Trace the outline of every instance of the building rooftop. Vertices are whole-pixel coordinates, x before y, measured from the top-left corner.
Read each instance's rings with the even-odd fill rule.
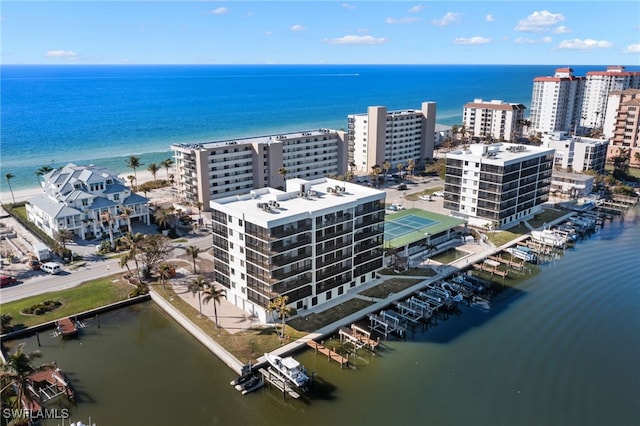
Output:
[[[372,188],[328,178],[321,178],[314,180],[308,180],[296,178],[286,180],[287,191],[282,191],[272,188],[261,188],[252,190],[249,194],[238,195],[218,199],[210,202],[210,208],[229,213],[236,217],[250,217],[252,222],[266,228],[308,217],[315,213],[320,215],[323,210],[332,211],[339,205],[384,199],[385,192]]]
[[[423,239],[428,235],[435,235],[439,233],[465,224],[466,220],[458,218],[414,208],[390,214],[385,217],[385,227],[384,244],[385,248],[398,248]]]
[[[241,144],[268,144],[274,142],[279,142],[291,138],[300,138],[306,136],[320,136],[329,133],[336,132],[336,130],[328,129],[319,129],[315,130],[301,131],[269,135],[255,136],[243,138],[231,139],[216,141],[212,141],[197,143],[182,143],[170,145],[172,150],[210,149]]]
[[[488,163],[502,164],[512,161],[520,161],[530,156],[538,156],[544,153],[552,154],[555,149],[528,145],[508,143],[494,143],[489,145],[480,143],[468,145],[468,150],[460,149],[447,153],[447,158],[464,159],[472,159]]]

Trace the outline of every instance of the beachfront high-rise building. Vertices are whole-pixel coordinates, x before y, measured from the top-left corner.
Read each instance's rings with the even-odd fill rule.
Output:
[[[598,173],[604,173],[605,169],[607,150],[609,144],[608,140],[585,137],[572,136],[565,132],[553,132],[542,137],[542,147],[550,148],[555,150],[554,159],[554,169],[576,172],[594,171]]]
[[[554,150],[549,148],[507,143],[471,144],[467,150],[456,150],[446,154],[445,193],[444,207],[452,211],[452,215],[468,219],[470,224],[481,226],[487,224],[501,226],[530,217],[541,210],[541,204],[547,201],[550,188]]]
[[[348,164],[355,168],[356,172],[370,173],[375,165],[381,166],[388,160],[393,168],[402,163],[405,167],[410,160],[420,164],[426,158],[432,158],[434,146],[436,110],[436,102],[423,102],[420,110],[409,109],[405,110],[389,111],[383,106],[369,106],[366,114],[348,114],[348,129],[346,137],[348,145]]]
[[[260,188],[243,195],[211,200],[215,281],[226,288],[228,301],[266,322],[268,317],[265,308],[276,296],[287,296],[289,306],[299,310],[317,306],[356,288],[375,278],[376,271],[382,267],[385,192],[355,184],[327,178],[313,180],[288,179],[286,183],[287,192],[271,188]]]
[[[640,167],[640,161],[636,158],[636,154],[640,154],[640,89],[628,89],[621,91],[613,91],[609,93],[606,114],[603,129],[603,136],[610,140],[609,149],[606,157],[611,158],[618,155],[620,148],[628,149],[630,156],[630,165],[636,167]]]
[[[522,129],[524,118],[524,113],[526,108],[523,104],[515,103],[506,103],[500,100],[483,101],[482,99],[477,99],[464,105],[463,110],[463,123],[467,132],[473,137],[483,140],[504,140],[515,141],[522,136]]]
[[[81,239],[88,240],[108,238],[112,240],[125,232],[130,231],[130,223],[140,221],[150,225],[148,200],[132,191],[116,173],[108,169],[92,165],[80,166],[71,163],[59,169],[55,169],[43,176],[42,193],[28,200],[26,206],[27,218],[46,233],[50,237],[54,237],[55,233],[63,229],[68,230]]]
[[[346,170],[346,147],[337,131],[325,129],[297,132],[194,144],[175,144],[170,147],[174,152],[175,159],[177,194],[181,201],[202,203],[205,209],[209,209],[209,201],[232,195],[245,194],[255,188],[272,187],[276,188],[285,186],[285,180],[292,178],[303,178],[307,179],[331,175],[342,175]]]
[[[585,77],[575,77],[571,68],[565,68],[558,68],[553,76],[539,77],[534,78],[530,112],[531,129],[537,132],[546,133],[557,131],[574,131],[580,123],[580,116]]]
[[[583,127],[591,129],[602,129],[607,113],[607,106],[609,93],[613,91],[620,91],[628,89],[640,89],[640,72],[632,72],[626,71],[624,66],[610,66],[604,71],[591,71],[587,73],[581,115]]]

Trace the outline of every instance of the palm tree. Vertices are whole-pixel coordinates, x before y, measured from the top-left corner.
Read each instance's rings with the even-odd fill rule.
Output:
[[[126,267],[129,273],[129,276],[131,276],[131,270],[128,263],[133,257],[130,251],[129,253],[125,253],[121,258],[120,256],[119,266],[122,268]]]
[[[157,174],[157,173],[160,169],[160,168],[156,163],[152,163],[148,165],[147,169],[152,175],[155,183],[156,180]]]
[[[399,173],[401,174],[405,167],[403,163],[398,163],[396,167]]]
[[[192,258],[193,266],[193,272],[195,275],[196,271],[196,258],[197,258],[200,251],[201,250],[197,247],[192,245],[186,248],[186,253]]]
[[[391,168],[391,162],[387,160],[385,160],[383,164],[384,175],[385,181],[388,173]]]
[[[174,162],[171,158],[168,158],[166,159],[160,163],[166,170],[167,175],[167,179],[168,181],[172,180],[170,178],[169,171],[172,166],[173,166]]]
[[[284,167],[280,167],[282,168],[279,168],[278,173],[283,177],[284,183],[284,188],[286,191],[286,179],[287,171]]]
[[[141,162],[139,157],[134,156],[130,156],[126,161],[127,162],[127,166],[133,169],[134,173],[135,180],[137,181],[137,176],[136,169],[144,164],[141,163]]]
[[[38,182],[40,186],[42,186],[44,182],[41,181],[41,178],[48,173],[54,170],[53,169],[53,168],[47,165],[44,165],[37,170],[36,170],[35,174],[37,177]]]
[[[119,217],[126,220],[127,222],[127,232],[131,232],[131,217],[132,209],[128,207],[122,208],[122,212]]]
[[[71,230],[64,228],[60,228],[59,230],[54,233],[54,239],[56,242],[62,246],[63,250],[66,250],[66,242],[74,241],[73,240],[74,234]]]
[[[380,166],[377,164],[376,164],[372,166],[371,176],[374,183],[377,188],[378,185],[378,178],[382,170]]]
[[[266,310],[269,312],[275,311],[282,320],[282,330],[281,337],[284,338],[285,334],[285,319],[289,316],[291,312],[291,308],[287,307],[288,296],[284,296],[280,295],[274,299],[267,305]]]
[[[109,235],[111,247],[113,248],[114,246],[114,239],[112,227],[112,221],[113,219],[110,211],[107,210],[101,213],[101,215],[102,225],[107,227]]]
[[[20,404],[25,399],[29,404],[32,400],[31,393],[28,388],[29,384],[28,376],[36,370],[31,363],[36,359],[42,356],[40,351],[28,353],[23,352],[25,343],[20,343],[15,352],[6,356],[6,361],[2,366],[2,370],[1,375],[2,379],[2,383],[8,382],[15,385],[17,392],[17,404]]]
[[[198,275],[192,282],[189,286],[189,290],[194,294],[198,293],[199,307],[199,311],[201,317],[202,315],[202,308],[201,293],[207,285],[207,283],[205,279],[202,275]]]
[[[2,312],[1,317],[1,333],[4,334],[13,331],[13,327],[11,326],[11,322],[14,318],[10,315]]]
[[[128,175],[127,178],[130,182],[130,185],[133,190],[134,188],[134,182],[136,179],[134,175]]]
[[[202,217],[201,214],[203,206],[204,206],[202,202],[201,201],[197,201],[192,204],[198,209],[198,214],[200,219]]]
[[[7,182],[7,184],[10,190],[13,202],[14,205],[15,203],[15,198],[10,184],[10,180],[14,178],[16,176],[11,173],[6,173],[5,177]]]
[[[219,328],[218,323],[217,313],[217,309],[216,305],[220,303],[220,300],[226,296],[226,291],[223,289],[216,289],[215,285],[214,285],[203,291],[205,295],[202,301],[205,305],[210,301],[214,301],[214,316],[215,320],[216,328]]]
[[[408,160],[407,168],[406,168],[409,173],[410,173],[411,177],[413,177],[413,173],[415,168],[415,160],[411,159]]]
[[[167,209],[162,208],[159,208],[155,211],[154,215],[154,219],[157,224],[162,228],[167,229],[170,219],[171,215]]]
[[[163,289],[164,291],[165,289],[165,284],[167,280],[171,277],[172,273],[172,266],[166,263],[164,263],[158,266],[158,270]]]
[[[120,239],[120,243],[124,245],[125,249],[129,251],[128,255],[126,255],[127,259],[124,263],[127,265],[127,269],[131,272],[128,267],[127,260],[133,260],[135,264],[136,268],[136,276],[139,282],[141,282],[141,278],[139,272],[140,270],[137,257],[140,247],[140,246],[145,236],[141,233],[132,234],[129,232]],[[121,268],[123,265],[122,258],[121,260]]]

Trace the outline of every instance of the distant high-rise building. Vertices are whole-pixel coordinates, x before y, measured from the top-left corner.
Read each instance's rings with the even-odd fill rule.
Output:
[[[619,155],[619,148],[625,148],[630,150],[630,164],[635,167],[640,167],[640,162],[635,158],[635,154],[640,152],[640,89],[628,89],[621,91],[613,91],[609,93],[605,118],[603,128],[603,136],[610,140],[607,156],[609,158]]]
[[[555,150],[554,169],[576,172],[594,171],[600,173],[604,173],[605,169],[607,150],[609,144],[608,140],[585,137],[570,136],[567,132],[553,132],[550,134],[544,135],[542,139],[542,146]]]
[[[521,136],[525,110],[526,108],[523,104],[517,103],[506,103],[500,100],[483,101],[482,99],[475,99],[474,101],[464,105],[463,112],[463,123],[466,128],[466,132],[477,138],[484,140],[488,138],[495,140],[507,141],[514,141]]]
[[[601,129],[605,120],[609,93],[613,91],[619,91],[629,89],[640,89],[640,72],[631,72],[625,71],[625,67],[621,66],[610,66],[604,71],[591,71],[587,73],[583,98],[581,116],[581,123],[583,127],[590,129]]]
[[[575,131],[580,122],[580,116],[585,77],[577,77],[573,75],[573,69],[567,68],[557,68],[553,77],[536,77],[533,82],[530,117],[531,124],[530,128],[538,132],[547,133],[557,131]]]
[[[374,165],[382,166],[388,160],[394,168],[399,163],[406,165],[410,159],[418,163],[427,158],[432,158],[433,154],[435,129],[436,103],[432,102],[423,102],[420,110],[413,109],[394,111],[389,111],[383,106],[370,106],[366,114],[349,114],[348,119],[348,130],[346,138],[348,142],[348,162],[356,171],[369,173]]]

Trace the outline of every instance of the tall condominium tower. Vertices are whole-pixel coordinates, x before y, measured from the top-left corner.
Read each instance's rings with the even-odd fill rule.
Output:
[[[531,124],[530,128],[538,132],[546,133],[563,130],[568,131],[575,131],[580,122],[580,116],[585,77],[574,77],[572,68],[557,68],[553,77],[536,77],[533,82],[530,118]]]
[[[629,150],[630,158],[630,164],[636,167],[640,167],[640,162],[636,157],[636,153],[640,153],[640,89],[629,89],[621,91],[613,91],[609,93],[605,119],[603,129],[603,135],[610,140],[607,157],[610,158],[618,155],[620,148],[624,148]]]
[[[491,138],[497,140],[505,140],[514,141],[521,136],[524,117],[524,112],[526,108],[523,104],[513,103],[506,103],[500,100],[483,101],[482,99],[475,99],[474,101],[464,105],[463,112],[463,122],[466,128],[466,131],[476,137],[483,139]]]
[[[609,93],[613,91],[619,91],[627,89],[640,89],[640,72],[631,72],[625,71],[625,67],[621,66],[610,66],[604,71],[592,71],[587,73],[581,115],[581,123],[583,127],[591,129],[602,129],[607,112],[607,105]]]
[[[389,111],[383,106],[369,106],[367,114],[353,114],[348,116],[348,163],[359,172],[370,172],[374,165],[382,166],[385,161],[389,161],[394,167],[399,163],[407,164],[408,160],[412,160],[417,163],[427,158],[432,158],[434,145],[436,106],[435,102],[423,102],[421,110],[409,110]]]

